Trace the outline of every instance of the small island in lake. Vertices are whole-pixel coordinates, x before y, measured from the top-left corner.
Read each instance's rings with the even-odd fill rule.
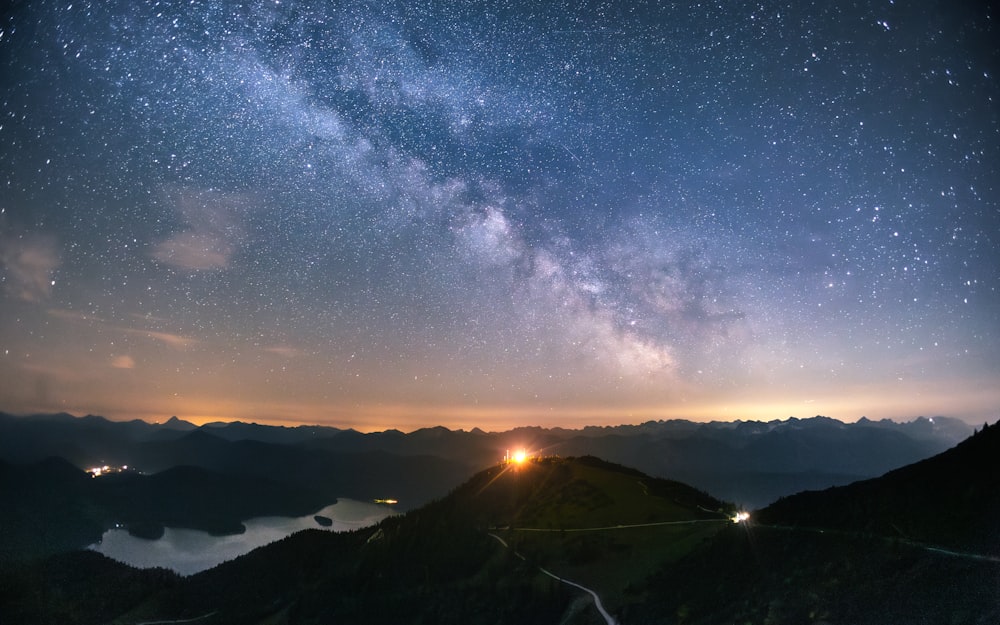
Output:
[[[315,515],[313,517],[317,524],[324,527],[331,527],[333,523],[332,519],[328,517],[320,515]]]

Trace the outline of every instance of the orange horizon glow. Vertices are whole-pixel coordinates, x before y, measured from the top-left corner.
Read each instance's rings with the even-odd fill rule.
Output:
[[[504,403],[467,405],[462,404],[348,403],[257,401],[242,399],[213,400],[206,396],[160,398],[119,396],[111,400],[86,401],[12,402],[0,407],[7,412],[24,415],[63,412],[79,415],[96,414],[114,421],[142,420],[160,424],[174,416],[198,426],[216,422],[242,422],[281,427],[322,426],[355,430],[364,433],[398,430],[404,432],[442,426],[452,430],[503,432],[522,427],[581,429],[588,426],[609,427],[635,425],[651,421],[681,419],[696,422],[785,420],[791,417],[803,419],[820,415],[851,423],[863,417],[873,420],[887,419],[904,422],[920,417],[946,416],[960,419],[972,426],[997,420],[1000,390],[985,386],[973,393],[941,384],[916,393],[907,387],[896,393],[879,393],[871,388],[855,386],[838,395],[816,395],[796,399],[794,392],[779,400],[773,398],[777,391],[750,392],[741,397],[724,397],[677,402],[624,405],[575,403],[545,404]]]
[[[873,420],[888,419],[905,423],[919,417],[943,416],[956,418],[972,425],[995,421],[1000,415],[995,411],[979,410],[969,413],[956,413],[941,405],[923,405],[914,401],[910,406],[894,408],[890,401],[872,402],[870,411],[837,402],[808,404],[779,402],[738,406],[713,405],[663,408],[654,406],[620,410],[599,408],[569,407],[561,409],[533,409],[529,407],[462,407],[452,406],[408,411],[401,406],[358,407],[354,410],[294,410],[286,415],[253,411],[226,410],[217,412],[180,410],[169,413],[124,414],[118,411],[96,411],[61,409],[74,414],[98,414],[116,422],[139,419],[152,423],[164,423],[173,416],[198,426],[212,423],[242,422],[279,427],[321,426],[355,430],[364,433],[398,430],[406,433],[426,428],[443,427],[454,430],[502,432],[524,427],[579,429],[587,427],[611,427],[642,424],[650,421],[683,420],[698,422],[770,421],[825,416],[850,424],[864,417]],[[46,412],[36,409],[23,414]]]
[[[612,427],[636,425],[652,421],[684,420],[699,423],[749,421],[784,421],[791,418],[806,419],[821,415],[847,423],[853,423],[864,417],[873,420],[887,419],[899,422],[908,422],[920,417],[953,417],[973,426],[996,421],[1000,414],[988,413],[973,416],[952,414],[940,409],[889,410],[855,411],[850,412],[816,409],[807,411],[781,410],[792,406],[776,404],[765,408],[744,411],[703,409],[690,411],[645,409],[618,413],[604,412],[597,409],[565,412],[517,410],[489,409],[470,410],[464,417],[447,410],[440,411],[440,419],[435,420],[421,413],[414,415],[394,411],[388,416],[368,413],[352,416],[341,414],[310,417],[297,415],[285,417],[223,412],[215,413],[177,411],[173,413],[123,413],[119,411],[88,410],[77,406],[47,407],[32,407],[20,410],[6,410],[12,414],[26,415],[64,412],[78,416],[93,414],[115,421],[141,420],[153,424],[162,424],[174,417],[200,427],[212,423],[248,423],[276,427],[329,427],[371,433],[395,430],[407,433],[426,428],[441,427],[456,431],[471,431],[475,429],[496,433],[527,427],[560,428],[574,430],[589,427]]]

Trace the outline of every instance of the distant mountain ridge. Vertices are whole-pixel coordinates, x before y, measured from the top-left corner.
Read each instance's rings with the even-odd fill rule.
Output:
[[[684,420],[652,421],[636,425],[592,426],[579,429],[523,427],[503,432],[457,431],[438,426],[405,433],[396,430],[368,433],[322,426],[278,427],[239,422],[213,423],[198,427],[175,417],[161,425],[139,421],[115,422],[92,416],[76,418],[66,414],[17,417],[0,412],[0,458],[14,463],[35,462],[50,456],[60,456],[81,467],[106,463],[131,465],[152,473],[183,463],[231,472],[243,470],[196,452],[195,439],[185,439],[196,432],[211,435],[217,449],[226,448],[219,441],[243,448],[257,444],[271,445],[269,455],[285,456],[280,447],[297,448],[290,466],[301,466],[296,454],[313,459],[324,454],[380,453],[395,456],[400,466],[413,464],[404,458],[434,458],[451,466],[457,475],[435,486],[423,486],[405,505],[414,506],[442,494],[468,476],[494,462],[510,449],[524,448],[542,453],[569,456],[591,455],[636,468],[651,475],[682,481],[720,497],[758,508],[784,495],[870,478],[939,453],[965,438],[973,429],[963,422],[949,417],[919,418],[906,423],[862,419],[852,424],[821,416],[805,419],[697,423]],[[212,446],[203,439],[202,448]]]

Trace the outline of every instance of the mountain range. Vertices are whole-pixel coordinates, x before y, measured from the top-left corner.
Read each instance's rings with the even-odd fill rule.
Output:
[[[7,566],[0,575],[0,602],[5,623],[128,623],[151,622],[235,623],[685,623],[946,623],[983,625],[1000,621],[1000,464],[1000,426],[987,426],[942,453],[848,485],[789,495],[743,517],[742,509],[679,481],[665,479],[595,457],[536,453],[522,462],[493,462],[435,500],[367,528],[343,533],[306,530],[205,572],[184,578],[163,570],[137,570],[90,552],[70,551]],[[54,464],[52,470],[72,475],[65,465]]]
[[[699,423],[685,420],[653,421],[641,424],[578,429],[524,427],[502,432],[465,431],[434,427],[404,433],[397,430],[369,433],[318,426],[278,427],[244,423],[212,423],[199,427],[175,417],[159,425],[142,421],[114,422],[97,416],[75,417],[66,414],[17,416],[0,413],[0,460],[18,464],[37,462],[56,455],[81,468],[104,465],[127,465],[149,474],[184,464],[226,473],[268,477],[346,497],[366,499],[376,492],[399,499],[404,510],[442,496],[475,472],[492,464],[513,448],[551,455],[574,456],[591,455],[636,468],[650,475],[679,480],[719,497],[757,508],[785,495],[869,478],[944,451],[969,435],[973,428],[961,421],[945,417],[919,418],[903,423],[888,420],[847,423],[824,417],[785,420]]]

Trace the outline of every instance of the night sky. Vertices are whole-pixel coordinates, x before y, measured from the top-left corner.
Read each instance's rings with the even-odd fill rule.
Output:
[[[997,16],[979,2],[635,2],[441,1],[397,2],[34,0],[4,3],[0,31],[0,410],[17,413],[63,411],[128,418],[322,423],[365,430],[443,425],[455,428],[635,423],[656,418],[765,419],[825,415],[845,420],[950,415],[977,424],[1000,411],[1000,94]]]

